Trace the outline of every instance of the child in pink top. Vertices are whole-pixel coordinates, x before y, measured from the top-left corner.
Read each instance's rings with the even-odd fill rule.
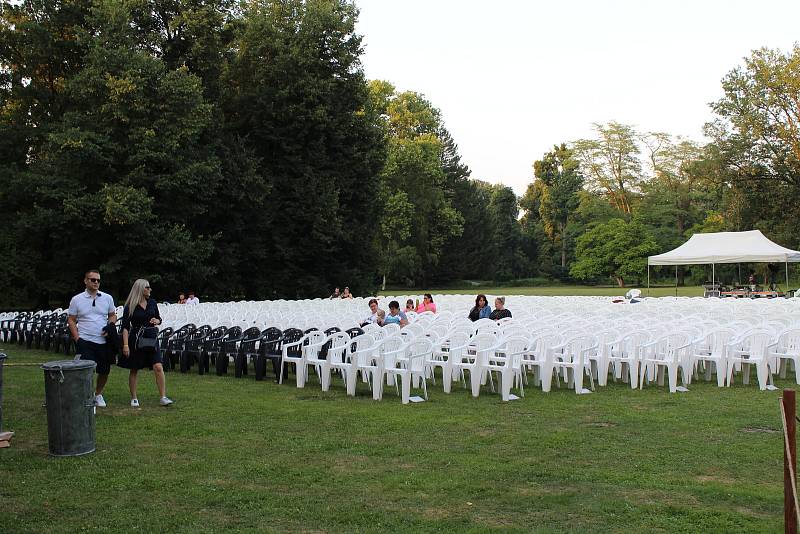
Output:
[[[417,307],[415,312],[420,313],[427,311],[431,312],[436,313],[436,306],[431,295],[432,294],[424,294],[423,300]]]

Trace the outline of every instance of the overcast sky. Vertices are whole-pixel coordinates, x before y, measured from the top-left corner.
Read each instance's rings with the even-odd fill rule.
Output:
[[[788,51],[800,37],[800,0],[732,0],[656,1],[597,0],[593,1],[455,0],[355,0],[361,12],[357,31],[364,36],[365,53],[362,59],[367,78],[391,81],[398,89],[420,92],[442,111],[443,118],[474,178],[510,185],[520,196],[532,179],[532,164],[555,144],[590,136],[592,123],[614,120],[634,125],[642,131],[662,131],[702,141],[702,125],[713,118],[708,103],[721,98],[721,79],[754,49],[764,46]]]

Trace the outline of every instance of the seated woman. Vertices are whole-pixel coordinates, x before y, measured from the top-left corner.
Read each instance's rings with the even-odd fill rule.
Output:
[[[383,323],[381,315],[382,310],[379,309],[377,299],[373,298],[368,301],[370,313],[367,317],[366,316],[360,324],[362,327],[368,324],[376,324],[381,327]],[[385,312],[383,313],[384,317],[385,317]]]
[[[415,311],[415,307],[413,299],[407,299],[404,312],[411,312]]]
[[[436,306],[433,301],[432,295],[429,293],[425,293],[423,299],[423,300],[417,307],[415,311],[418,313],[421,313],[427,311],[431,312],[436,313]]]
[[[349,287],[345,287],[340,297],[342,299],[353,299],[353,295],[351,293]]]
[[[389,313],[385,317],[384,321],[384,325],[389,324],[398,324],[401,328],[409,324],[405,313],[400,310],[400,306],[399,302],[395,300],[389,303]]]
[[[480,293],[476,298],[476,303],[474,308],[470,312],[468,318],[474,322],[480,319],[484,318],[488,318],[492,311],[488,304],[486,296]]]
[[[505,297],[497,297],[495,300],[495,310],[490,313],[489,318],[495,321],[505,318],[509,318],[513,316],[510,311],[504,308],[505,301]]]

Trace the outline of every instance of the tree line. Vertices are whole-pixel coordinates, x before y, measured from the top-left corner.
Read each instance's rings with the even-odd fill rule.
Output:
[[[148,277],[163,299],[189,288],[216,300],[327,296],[332,287],[348,285],[356,295],[371,293],[384,284],[430,287],[459,280],[509,281],[530,278],[630,283],[642,278],[646,256],[677,246],[692,232],[759,228],[783,246],[797,247],[795,195],[800,184],[800,135],[797,131],[800,51],[757,50],[722,80],[724,98],[712,105],[718,119],[705,127],[710,142],[703,145],[664,133],[640,132],[625,123],[597,124],[591,139],[555,140],[551,152],[533,156],[532,181],[521,199],[510,188],[475,179],[462,159],[437,106],[415,91],[399,91],[388,82],[366,79],[360,62],[363,41],[355,31],[358,8],[348,0],[139,0],[30,1],[0,4],[0,306],[17,307],[61,303],[80,286],[81,273],[92,266],[102,269],[105,289],[121,296],[136,277]]]

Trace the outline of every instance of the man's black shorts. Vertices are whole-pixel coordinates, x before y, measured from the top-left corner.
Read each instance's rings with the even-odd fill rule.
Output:
[[[76,354],[80,354],[82,360],[90,360],[96,362],[96,372],[102,375],[106,375],[110,373],[111,362],[108,353],[108,349],[106,344],[100,344],[78,338]]]

